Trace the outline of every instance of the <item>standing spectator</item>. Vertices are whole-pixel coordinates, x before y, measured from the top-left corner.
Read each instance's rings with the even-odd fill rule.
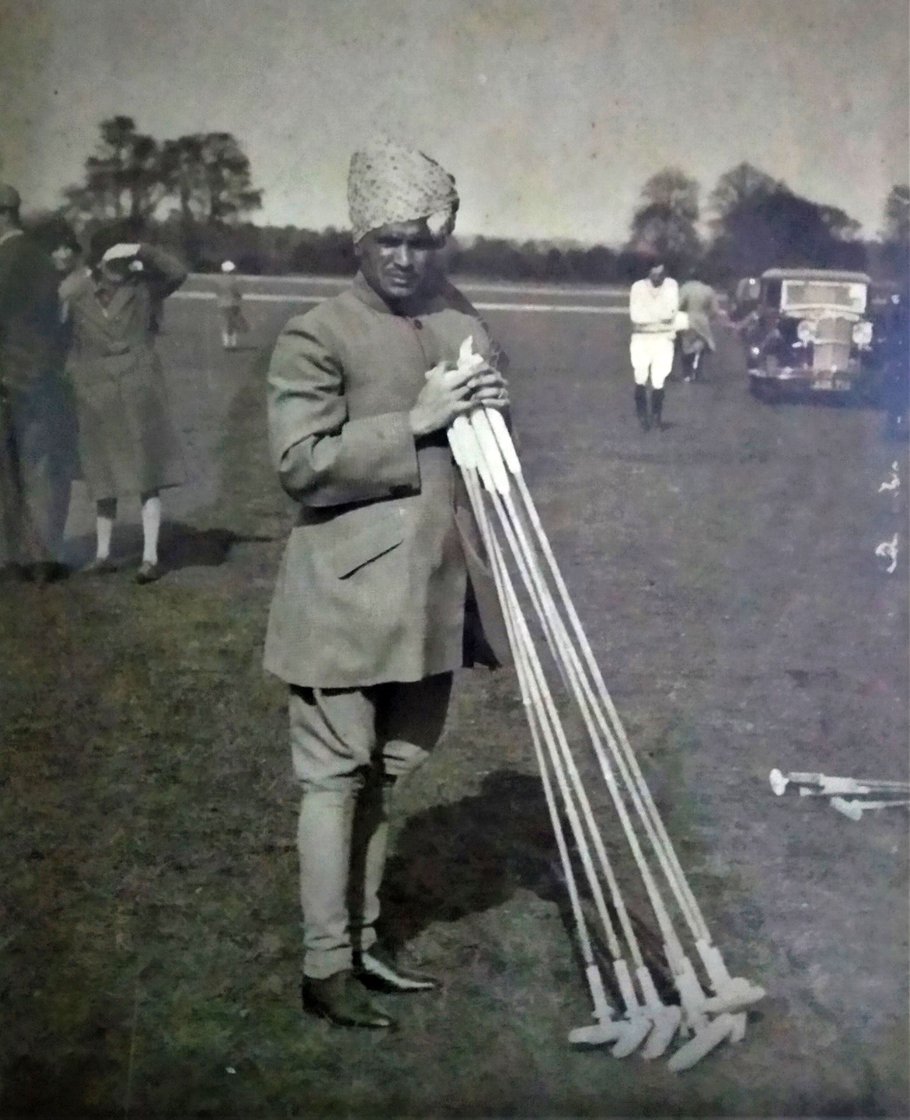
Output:
[[[57,426],[58,437],[61,441],[60,453],[70,465],[71,478],[81,477],[78,459],[78,429],[75,399],[71,380],[65,370],[72,332],[71,318],[69,312],[69,296],[90,273],[85,261],[82,246],[73,228],[66,221],[54,220],[42,229],[41,238],[51,258],[59,280],[58,291],[60,322],[55,358],[55,368],[60,371],[63,390],[66,398],[66,407]]]
[[[73,333],[69,365],[77,400],[80,457],[84,479],[96,504],[97,555],[87,570],[100,574],[115,570],[109,553],[119,497],[138,493],[142,510],[143,554],[136,581],[145,584],[161,578],[157,546],[161,519],[160,489],[181,484],[184,478],[182,455],[171,415],[162,369],[155,347],[155,307],[182,284],[187,273],[181,264],[164,251],[146,244],[119,242],[115,232],[101,229],[93,238],[90,253],[90,274],[81,278],[67,297]]]
[[[65,302],[69,291],[76,287],[80,278],[88,276],[90,271],[85,261],[82,246],[73,228],[64,222],[57,222],[43,234],[43,238],[48,248],[54,267],[60,280],[59,292],[61,303]],[[66,320],[66,307],[61,308],[62,317]]]
[[[680,346],[685,382],[697,381],[703,368],[705,352],[715,352],[716,346],[711,320],[723,316],[714,289],[699,278],[698,270],[694,268],[679,290],[679,309],[688,315],[688,327],[680,331]]]
[[[218,286],[217,303],[222,320],[222,341],[224,350],[236,350],[238,343],[238,334],[247,332],[249,328],[242,310],[243,295],[238,279],[235,274],[236,266],[231,260],[225,260],[221,266],[223,276]]]
[[[62,560],[63,536],[68,506],[72,466],[60,435],[69,414],[59,361],[59,314],[57,279],[49,254],[35,237],[22,231],[19,194],[13,187],[0,183],[0,566],[6,575],[18,575],[42,584],[64,577],[68,571]]]
[[[503,634],[490,573],[480,556],[479,537],[447,444],[446,427],[480,400],[505,408],[507,396],[504,377],[488,363],[474,375],[456,371],[459,346],[468,335],[491,362],[496,351],[475,309],[441,276],[438,254],[453,226],[458,200],[452,177],[424,154],[386,142],[353,154],[349,178],[349,203],[359,271],[350,289],[288,322],[276,344],[269,371],[269,421],[272,452],[283,487],[298,505],[297,527],[291,532],[273,600],[265,651],[265,667],[289,684],[291,754],[302,789],[298,836],[304,939],[303,1007],[339,1025],[388,1029],[392,1019],[370,1002],[363,987],[412,993],[436,988],[434,979],[406,970],[376,943],[392,786],[426,759],[442,731],[456,667],[496,662],[488,642]]]
[[[908,438],[908,410],[910,406],[910,326],[910,292],[905,281],[902,289],[889,293],[883,310],[875,316],[873,337],[882,371],[882,402],[884,406],[886,419],[885,429],[887,437],[895,439]]]
[[[666,276],[665,265],[659,261],[652,261],[647,276],[633,283],[630,292],[629,310],[633,331],[630,343],[630,354],[635,385],[634,396],[636,413],[643,431],[648,431],[653,423],[659,430],[663,428],[662,414],[665,382],[672,369],[679,300],[678,286],[675,280]],[[650,402],[647,391],[649,380],[651,385]]]

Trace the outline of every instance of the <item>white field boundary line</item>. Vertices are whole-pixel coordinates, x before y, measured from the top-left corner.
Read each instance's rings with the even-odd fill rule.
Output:
[[[575,304],[515,303],[496,303],[478,302],[473,305],[480,311],[543,312],[553,312],[612,315],[628,315],[627,307],[621,306],[599,306]],[[270,302],[288,304],[317,304],[324,301],[325,296],[308,296],[289,294],[265,293],[245,293],[243,297],[244,302]],[[181,291],[171,295],[171,299],[214,301],[217,297],[214,292]]]
[[[586,286],[576,285],[554,286],[539,286],[533,283],[515,284],[492,282],[459,282],[457,276],[453,281],[459,290],[486,291],[493,293],[516,294],[524,293],[545,296],[549,295],[606,296],[627,295],[630,287],[621,285]],[[258,276],[243,274],[234,274],[234,278],[253,284],[265,285],[284,284],[300,286],[307,285],[314,287],[343,288],[350,285],[352,277]],[[220,278],[220,274],[190,273],[190,282],[210,283]]]

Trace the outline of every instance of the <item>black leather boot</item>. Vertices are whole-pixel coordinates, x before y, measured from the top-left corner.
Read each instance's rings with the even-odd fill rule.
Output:
[[[653,389],[651,396],[651,413],[654,426],[659,430],[663,430],[664,426],[662,419],[662,412],[664,393],[664,389]]]
[[[372,1003],[363,987],[348,969],[323,979],[319,979],[303,976],[301,988],[302,1006],[305,1011],[319,1016],[338,1026],[359,1027],[370,1029],[391,1029],[394,1025],[393,1020]]]
[[[390,993],[407,993],[429,991],[439,987],[439,982],[431,976],[403,968],[377,946],[354,954],[354,974],[364,986],[373,990]]]
[[[650,419],[648,413],[647,391],[645,386],[636,384],[634,391],[635,408],[638,419],[643,431],[648,431],[650,427]]]

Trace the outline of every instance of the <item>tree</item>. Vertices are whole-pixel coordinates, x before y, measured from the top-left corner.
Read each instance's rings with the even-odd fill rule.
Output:
[[[840,208],[816,203],[794,193],[781,181],[745,161],[721,175],[709,198],[714,238],[705,259],[706,270],[719,278],[730,279],[757,274],[771,266],[793,266],[861,268],[865,263],[865,252],[858,240],[861,225]]]
[[[633,252],[658,256],[671,263],[671,267],[676,268],[697,258],[701,248],[696,226],[699,215],[699,183],[677,168],[667,168],[652,176],[642,188],[642,202],[633,217],[628,248]]]
[[[233,135],[224,131],[184,136],[165,142],[162,158],[162,176],[169,193],[177,199],[183,222],[224,223],[235,220],[261,207],[262,191],[253,187],[250,161]]]
[[[910,185],[900,184],[892,187],[887,197],[884,208],[884,223],[880,250],[882,267],[890,277],[906,285],[910,274]]]
[[[177,206],[168,219],[177,225],[184,253],[192,263],[202,258],[205,241],[203,234],[205,226],[233,225],[261,205],[262,192],[252,185],[250,162],[236,138],[226,131],[188,135],[159,143],[155,138],[138,132],[134,118],[121,115],[102,120],[96,151],[86,159],[84,182],[66,188],[64,211],[70,218],[86,219],[89,226],[102,222],[121,221],[138,237],[166,199],[173,199]]]
[[[161,153],[158,143],[153,137],[138,132],[133,118],[121,115],[103,120],[100,125],[100,138],[94,154],[85,161],[85,182],[65,188],[66,209],[70,215],[100,220],[114,219],[119,220],[128,219],[134,224],[141,224],[151,217],[167,190],[161,174]]]
[[[699,218],[699,183],[677,168],[667,168],[653,175],[646,183],[642,190],[642,199],[646,205],[664,206],[694,223]]]
[[[745,203],[768,195],[779,189],[784,188],[784,184],[747,162],[743,162],[720,176],[709,197],[709,208],[713,215],[712,225],[722,225],[726,218]]]
[[[840,208],[834,206],[818,204],[818,210],[821,220],[836,240],[851,241],[857,237],[861,229],[861,223],[848,215]]]
[[[886,200],[884,210],[884,240],[905,247],[910,245],[910,185],[903,184],[893,186]]]
[[[760,190],[740,199],[724,216],[709,257],[712,270],[726,277],[755,275],[772,266],[860,268],[865,264],[864,247],[854,238],[860,225],[838,208],[820,205],[795,194],[782,183],[771,190]]]

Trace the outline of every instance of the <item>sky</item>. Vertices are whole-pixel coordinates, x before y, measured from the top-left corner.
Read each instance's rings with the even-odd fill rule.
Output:
[[[31,209],[57,205],[62,186],[79,180],[102,117],[132,115],[141,130],[162,139],[199,131],[233,131],[251,159],[255,184],[265,192],[257,223],[346,227],[345,180],[350,153],[377,130],[426,150],[455,175],[461,199],[459,234],[622,243],[647,177],[671,165],[698,179],[705,199],[721,173],[748,160],[813,200],[839,206],[861,222],[866,236],[876,236],[889,187],[908,180],[908,6],[906,0],[0,0],[0,177],[15,184]]]

